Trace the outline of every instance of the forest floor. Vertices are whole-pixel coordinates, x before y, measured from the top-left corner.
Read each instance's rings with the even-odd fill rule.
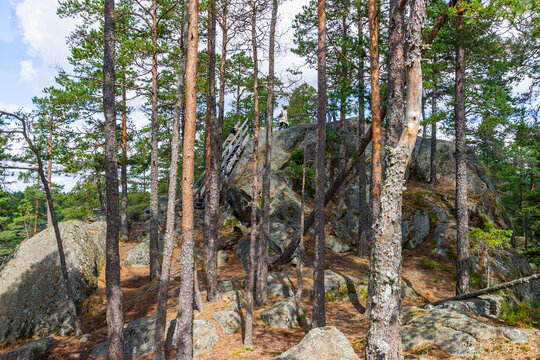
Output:
[[[455,277],[453,273],[453,261],[433,254],[433,243],[429,240],[413,250],[403,249],[403,278],[411,282],[415,291],[419,296],[417,300],[403,299],[403,306],[420,305],[454,295]],[[306,327],[296,327],[292,329],[275,329],[267,326],[261,321],[260,312],[264,309],[257,309],[254,315],[254,343],[252,351],[243,349],[241,331],[231,335],[222,334],[220,327],[216,326],[220,340],[211,351],[194,357],[203,360],[244,359],[271,359],[300,342],[310,329]],[[55,337],[59,342],[55,347],[41,357],[41,359],[88,359],[93,348],[107,337],[106,314],[105,272],[103,268],[99,281],[98,291],[84,302],[80,317],[83,333],[88,335],[87,341],[81,342],[79,336]],[[154,315],[157,307],[157,282],[148,282],[148,267],[121,266],[121,278],[123,297],[124,321],[128,323],[142,317]],[[365,301],[344,301],[327,302],[326,314],[327,324],[338,328],[348,339],[359,356],[363,359],[365,348],[365,340],[368,328],[368,321],[364,315]],[[481,340],[480,347],[485,351],[474,359],[526,359],[530,360],[539,359],[540,349],[540,329],[523,328],[532,338],[528,343],[518,344],[502,338],[494,340]],[[338,273],[363,279],[368,276],[369,260],[356,258],[352,252],[338,254],[326,249],[325,266]],[[175,319],[178,310],[179,264],[176,260],[181,250],[177,246],[174,252],[169,293],[167,320]],[[433,344],[425,344],[405,351],[405,359],[447,359],[454,358]],[[242,280],[247,274],[235,256],[233,251],[229,251],[230,258],[228,262],[219,266],[218,271],[219,280]],[[312,306],[308,290],[312,285],[312,265],[308,258],[303,269],[304,291],[302,306],[309,318]],[[230,301],[223,299],[213,303],[204,303],[205,308],[202,313],[195,311],[195,319],[212,320],[212,313],[232,307]],[[201,260],[198,265],[199,286],[205,301],[205,281],[204,264]],[[127,254],[138,243],[120,243],[121,261],[125,260]],[[294,266],[282,270],[289,274],[292,286],[296,290],[297,280]],[[438,262],[436,269],[428,269],[422,265],[422,260],[427,258]],[[0,347],[0,352],[5,352],[29,341],[25,341]],[[309,233],[305,243],[312,254],[313,237]],[[195,236],[197,245],[202,248],[202,232],[198,231]],[[496,326],[503,326],[505,323],[484,319],[478,319]],[[232,231],[222,231],[219,236],[225,238],[232,236]],[[269,305],[279,301],[277,297],[269,296]],[[166,353],[168,359],[175,359],[175,352]],[[141,359],[152,359],[151,354]]]

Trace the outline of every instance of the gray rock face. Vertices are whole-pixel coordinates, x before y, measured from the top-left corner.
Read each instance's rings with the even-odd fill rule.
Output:
[[[325,297],[327,301],[340,301],[348,299],[351,300],[356,300],[364,298],[367,293],[367,279],[361,279],[338,274],[328,269],[325,272]],[[313,288],[310,288],[310,293],[313,293]]]
[[[49,228],[22,243],[0,270],[0,343],[23,338],[53,334],[65,335],[73,330],[68,312],[67,297],[61,272],[56,240],[53,229]],[[64,247],[68,271],[72,285],[76,306],[80,307],[83,301],[97,289],[98,277],[105,260],[105,236],[106,226],[104,222],[99,222],[88,224],[78,221],[69,221],[60,224],[60,230]]]
[[[350,246],[342,242],[337,240],[337,239],[330,235],[326,235],[325,238],[325,248],[337,253],[341,253],[346,252],[351,250]]]
[[[470,313],[477,316],[492,317],[497,317],[500,313],[501,305],[504,300],[502,296],[494,295],[489,295],[479,298],[475,298],[462,301],[447,301],[435,307],[439,309],[445,309],[464,314]]]
[[[126,259],[122,264],[123,266],[142,267],[149,266],[149,255],[150,257],[149,242],[150,241],[149,236],[144,237],[140,243],[131,250],[130,250]],[[164,235],[161,233],[159,233],[159,249],[161,254],[163,252],[164,240]]]
[[[402,318],[402,340],[404,348],[410,348],[428,342],[434,343],[442,348],[452,356],[471,356],[475,353],[477,344],[477,339],[492,339],[497,337],[498,333],[497,328],[490,326],[461,314],[445,309],[438,308],[426,310],[414,307],[408,307],[403,309]]]
[[[224,310],[217,312],[212,315],[213,319],[219,324],[224,334],[233,334],[237,332],[240,327],[242,323],[242,318],[237,308]]]
[[[229,255],[226,251],[222,250],[219,250],[217,254],[217,262],[218,264],[222,264],[226,263],[229,259]]]
[[[411,220],[407,220],[403,221],[402,226],[402,235],[404,242],[412,232],[412,237],[408,240],[408,244],[410,248],[414,248],[422,243],[429,233],[430,229],[430,223],[428,210],[427,211],[419,212],[414,215]]]
[[[331,326],[312,329],[300,343],[278,356],[275,360],[306,360],[321,359],[344,360],[361,360],[355,353],[350,343],[344,335],[337,329]]]
[[[47,337],[31,342],[23,346],[0,355],[0,360],[34,360],[39,358],[43,354],[50,349],[56,345],[57,341],[50,337]]]
[[[283,328],[283,329],[295,327],[298,323],[297,319],[299,315],[303,315],[303,310],[299,307],[297,305],[293,297],[289,297],[277,303],[268,309],[263,311],[261,314],[261,318],[265,324],[273,328]]]
[[[194,356],[212,350],[215,345],[219,340],[216,330],[216,326],[211,322],[205,320],[195,319],[193,322],[193,350]],[[166,340],[167,346],[171,349],[176,349],[177,341],[177,334],[178,334],[176,326],[177,322],[176,319],[171,322],[167,332],[167,336]]]
[[[156,319],[154,315],[150,317],[143,317],[125,325],[124,328],[124,352],[126,357],[130,357],[134,355],[140,357],[153,351],[154,341],[155,325]],[[104,341],[96,346],[93,350],[90,355],[97,358],[107,358],[108,345],[108,341]]]
[[[417,294],[412,287],[412,283],[411,282],[404,279],[402,279],[401,292],[401,297],[404,298],[408,299],[415,300],[418,298]]]

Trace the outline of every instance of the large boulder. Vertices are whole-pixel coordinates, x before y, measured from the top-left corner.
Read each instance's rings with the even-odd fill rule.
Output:
[[[310,331],[299,344],[291,348],[273,360],[306,360],[321,359],[344,360],[359,360],[360,358],[356,355],[352,346],[345,336],[336,328],[331,326],[316,328]]]
[[[217,334],[215,324],[209,321],[197,319],[193,320],[193,355],[195,355],[212,350],[215,345],[219,340],[219,336]],[[169,349],[176,349],[177,343],[178,332],[176,319],[170,322],[171,323],[167,332],[166,342]]]
[[[240,327],[242,323],[242,317],[238,308],[232,308],[224,310],[216,312],[212,315],[213,319],[219,324],[224,334],[235,334]]]
[[[328,269],[325,272],[325,281],[324,285],[325,289],[325,297],[327,301],[340,301],[349,299],[355,301],[365,298],[367,293],[367,278],[363,279],[340,274]],[[308,290],[313,294],[313,286]]]
[[[48,350],[56,345],[57,341],[51,337],[46,337],[31,342],[27,344],[15,349],[0,355],[0,360],[33,360],[37,359]]]
[[[496,328],[469,317],[461,313],[455,312],[448,309],[437,308],[424,310],[416,307],[408,307],[403,309],[402,316],[402,340],[404,348],[411,348],[426,343],[434,343],[443,349],[452,356],[473,356],[477,349],[479,339],[495,339],[499,334],[499,330]]]
[[[297,304],[293,297],[289,297],[275,304],[271,307],[261,312],[261,318],[264,323],[269,326],[273,328],[279,328],[286,329],[295,327],[298,323],[298,316],[303,315],[303,311]]]
[[[52,228],[48,228],[19,245],[10,258],[0,269],[0,343],[23,338],[53,334],[64,335],[73,331],[71,319],[68,309],[66,291],[61,271],[56,238]],[[70,221],[59,224],[69,274],[76,306],[79,309],[85,299],[97,289],[99,273],[105,261],[106,222],[86,223],[79,221]]]

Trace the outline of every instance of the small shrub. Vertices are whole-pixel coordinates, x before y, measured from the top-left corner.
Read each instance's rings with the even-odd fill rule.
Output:
[[[473,272],[470,273],[469,285],[472,287],[480,288],[484,288],[486,286],[486,282],[484,278],[481,274]]]
[[[540,327],[540,302],[536,301],[531,302],[523,301],[511,307],[506,300],[502,303],[501,310],[501,319],[510,325],[524,326],[533,327]]]
[[[434,260],[425,258],[421,260],[419,264],[424,268],[430,270],[437,270],[439,264]]]

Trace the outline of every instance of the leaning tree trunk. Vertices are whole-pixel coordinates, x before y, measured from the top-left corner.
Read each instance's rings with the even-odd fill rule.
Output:
[[[426,15],[426,0],[414,0],[411,4],[411,14],[407,30],[407,79],[408,89],[407,93],[406,124],[398,142],[395,146],[387,148],[385,177],[381,202],[381,210],[377,219],[374,230],[375,240],[371,254],[370,265],[370,277],[373,281],[370,295],[371,309],[369,315],[370,323],[367,337],[366,354],[366,360],[397,359],[402,359],[401,324],[400,318],[401,304],[401,239],[402,194],[405,182],[405,171],[417,137],[421,115],[422,91],[422,72],[421,65],[422,43],[422,31]]]
[[[301,203],[300,210],[301,208],[300,227],[300,241],[299,246],[298,259],[296,267],[296,273],[297,277],[298,285],[297,291],[295,295],[296,304],[299,306],[301,302],[302,295],[303,289],[302,264],[304,243],[304,235],[305,201],[305,192],[306,170],[306,159],[305,152],[303,157],[302,172],[302,176],[301,199]]]
[[[115,54],[115,33],[114,0],[105,0],[105,26],[104,31],[105,41],[103,75],[103,105],[105,120],[105,165],[106,187],[106,220],[107,224],[106,245],[106,283],[108,338],[109,342],[108,353],[108,359],[124,359],[122,296],[120,278],[119,237],[118,194],[118,180],[116,134],[115,89],[115,66],[114,62]]]
[[[435,68],[437,64],[437,57],[435,53],[433,67],[434,65],[433,76],[432,108],[431,136],[430,157],[430,181],[431,185],[435,186],[437,182],[436,175],[436,159],[437,137],[437,123],[436,119],[437,109],[437,71]]]
[[[465,101],[465,66],[464,43],[464,16],[463,11],[459,11],[457,17],[457,27],[459,36],[456,52],[455,98],[454,113],[455,113],[456,163],[456,196],[455,201],[457,229],[457,235],[456,239],[457,247],[457,259],[456,296],[469,292],[469,279],[470,275],[469,262],[468,217],[467,202],[467,178],[466,155],[466,136],[465,132],[466,124]]]
[[[39,197],[37,196],[39,193],[39,186],[40,180],[38,176],[36,184],[36,196],[35,203],[34,222],[34,230],[33,235],[36,236],[38,231],[37,230],[38,221],[39,213]]]
[[[368,220],[368,208],[366,194],[366,186],[367,182],[366,169],[366,161],[365,152],[363,151],[359,154],[358,165],[358,170],[359,174],[358,178],[359,186],[359,213],[358,234],[356,248],[358,257],[366,258],[367,244]],[[358,74],[359,94],[358,98],[359,108],[359,115],[358,120],[359,124],[358,135],[358,142],[361,143],[365,130],[365,100],[364,96],[365,92],[364,73],[364,43],[363,32],[362,5],[358,2],[357,14],[358,12],[358,36],[360,41]]]
[[[326,93],[327,89],[326,78],[326,13],[325,0],[318,0],[318,51],[317,55],[318,61],[318,92],[317,115],[317,134],[315,164],[316,169],[315,192],[315,207],[314,211],[315,223],[314,265],[313,278],[313,307],[312,316],[313,320],[312,324],[313,328],[320,327],[326,326],[325,311],[324,270],[324,260],[325,236],[324,229],[325,225],[324,206],[325,187],[324,189],[325,175],[326,122],[326,106],[327,98]]]
[[[278,1],[273,0],[272,5],[272,15],[270,29],[269,52],[268,97],[266,107],[266,139],[265,160],[262,187],[262,198],[261,202],[262,216],[261,230],[259,236],[259,248],[257,274],[256,296],[255,299],[257,305],[260,306],[267,304],[267,288],[268,266],[269,224],[270,206],[270,180],[271,160],[273,129],[274,91],[274,64],[275,42],[275,32],[277,19]]]
[[[154,48],[152,55],[152,70],[151,117],[151,163],[150,180],[151,184],[150,209],[149,258],[150,280],[158,279],[160,268],[159,239],[159,221],[158,214],[159,210],[158,177],[159,134],[158,113],[158,90],[157,35],[157,0],[153,0],[152,25],[152,43]]]
[[[371,93],[372,132],[372,154],[370,196],[370,213],[369,220],[370,229],[368,233],[368,240],[371,245],[376,241],[374,237],[374,225],[380,210],[380,199],[382,184],[382,132],[381,127],[380,104],[379,67],[378,34],[379,30],[377,0],[369,0],[368,4],[369,12],[370,46]],[[372,290],[372,280],[371,275],[368,284],[366,310],[366,314],[369,314],[371,308],[370,297]]]
[[[218,127],[216,116],[215,70],[216,56],[215,50],[216,30],[216,15],[215,0],[210,0],[209,9],[208,9],[210,21],[208,37],[208,54],[209,58],[208,73],[208,89],[206,122],[207,126],[206,133],[206,171],[204,225],[204,241],[206,253],[206,257],[207,301],[213,302],[218,300],[217,287],[217,261],[218,231],[219,205],[219,179],[221,167],[221,155],[222,131]]]
[[[153,360],[164,360],[164,352],[163,341],[165,332],[168,292],[171,265],[174,247],[174,235],[175,209],[177,186],[178,169],[180,136],[180,120],[182,113],[184,102],[183,95],[187,56],[185,46],[185,39],[187,39],[188,21],[188,7],[185,6],[183,18],[183,35],[181,45],[182,54],[179,65],[177,84],[176,102],[174,108],[172,128],[171,156],[169,180],[168,198],[166,219],[165,240],[160,282],[158,293],[158,305],[156,313],[156,327],[154,339],[154,343]]]
[[[249,259],[248,280],[246,292],[246,307],[245,330],[243,346],[251,349],[253,341],[253,320],[255,268],[256,268],[255,259],[255,248],[257,237],[257,219],[258,197],[258,157],[259,115],[258,78],[257,33],[256,35],[257,7],[256,0],[251,0],[252,14],[252,26],[251,30],[253,54],[254,74],[254,129],[253,144],[252,167],[252,184],[251,225]]]
[[[52,181],[52,151],[53,129],[53,123],[54,113],[52,110],[51,113],[49,121],[49,127],[48,150],[48,156],[49,154],[47,173],[47,178],[48,182],[49,190],[52,191],[51,187]],[[47,226],[50,227],[52,226],[52,217],[48,208],[47,209]]]
[[[194,265],[193,249],[194,245],[193,228],[194,230],[193,215],[194,211],[193,200],[194,150],[196,123],[196,79],[198,35],[198,0],[189,0],[189,16],[187,44],[187,57],[185,81],[185,107],[186,111],[183,150],[182,193],[182,229],[183,239],[181,255],[181,276],[179,296],[178,333],[177,360],[190,360],[193,356],[193,341],[192,337],[193,309]]]
[[[220,85],[219,92],[218,109],[219,107],[218,116],[218,127],[223,130],[224,118],[225,96],[225,78],[226,64],[227,54],[228,34],[227,23],[228,9],[228,5],[230,0],[225,0],[222,5],[223,6],[222,13],[222,23],[220,24],[222,31],[222,45],[221,60],[219,72],[219,79]]]

